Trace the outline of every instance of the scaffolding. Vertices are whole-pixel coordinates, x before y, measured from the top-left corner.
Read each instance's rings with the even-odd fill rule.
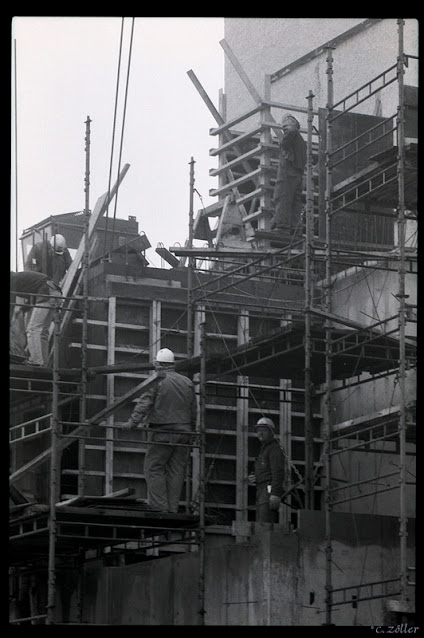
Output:
[[[397,327],[398,341],[398,354],[393,361],[398,361],[397,377],[400,391],[400,401],[396,414],[382,415],[375,425],[361,424],[354,428],[336,431],[331,420],[331,377],[332,355],[328,352],[326,370],[326,401],[327,409],[326,428],[327,492],[325,501],[327,549],[327,575],[326,579],[327,603],[326,620],[331,623],[333,606],[352,602],[352,595],[348,598],[346,594],[355,592],[356,601],[399,596],[399,603],[395,605],[396,612],[406,614],[414,612],[414,605],[411,601],[409,575],[412,568],[408,567],[407,556],[407,529],[406,496],[407,477],[406,456],[407,435],[414,429],[413,405],[408,405],[406,393],[406,370],[414,361],[408,356],[405,329],[408,318],[405,281],[406,269],[406,220],[405,185],[407,181],[411,184],[413,197],[416,190],[416,164],[407,168],[405,160],[405,114],[404,69],[410,56],[404,54],[403,33],[404,20],[398,20],[398,49],[397,64],[336,103],[333,99],[333,62],[332,49],[328,48],[327,63],[327,73],[328,81],[326,166],[327,172],[326,207],[327,244],[326,309],[331,313],[331,228],[335,215],[360,200],[369,199],[391,204],[397,203],[398,244],[395,261],[398,265],[398,290],[395,296],[398,301]],[[372,493],[377,494],[387,490],[399,489],[399,577],[392,582],[390,588],[387,581],[363,583],[341,588],[333,587],[331,561],[332,548],[331,511],[335,504],[362,496],[352,493],[341,499],[339,495],[358,486],[354,483],[338,488],[331,487],[331,459],[353,448],[365,449],[377,441],[390,441],[397,440],[399,459],[399,469],[384,477],[397,477],[398,482],[382,488],[372,488]],[[332,128],[334,121],[370,97],[377,91],[396,80],[398,87],[398,106],[394,128],[396,144],[396,163],[388,167],[384,162],[370,175],[354,176],[342,195],[333,188],[332,175],[337,154],[342,148],[335,148],[332,139]],[[329,323],[327,330],[327,344],[331,344],[333,326]],[[350,440],[353,433],[355,442],[341,449],[340,442]],[[360,483],[369,485],[379,477],[372,477]],[[393,318],[387,318],[384,330],[389,330]],[[417,219],[412,210],[408,218]]]
[[[134,488],[113,489],[113,455],[121,451],[146,452],[146,426],[131,435],[115,438],[121,426],[115,422],[114,412],[157,384],[163,376],[149,360],[133,365],[115,365],[117,297],[89,296],[88,271],[96,242],[95,227],[115,194],[129,166],[125,166],[113,188],[99,199],[92,214],[89,208],[89,174],[90,118],[86,118],[86,151],[84,233],[76,255],[62,284],[63,299],[55,303],[53,324],[50,334],[50,368],[37,368],[11,362],[10,370],[11,412],[19,420],[20,404],[33,395],[35,401],[44,395],[44,405],[51,405],[51,411],[42,416],[12,424],[10,428],[10,444],[12,452],[12,470],[9,480],[12,502],[10,517],[10,560],[12,592],[21,590],[22,582],[29,580],[27,613],[15,613],[10,624],[83,624],[81,599],[70,622],[58,599],[57,581],[63,574],[77,571],[80,590],[83,565],[96,555],[114,564],[124,555],[154,558],[176,552],[197,550],[199,554],[199,625],[204,623],[204,534],[205,518],[201,477],[196,502],[197,512],[191,513],[193,503],[190,494],[190,484],[187,479],[185,512],[176,514],[152,511],[145,499],[136,498]],[[104,322],[90,319],[98,305],[107,308],[107,366],[89,366],[90,330]],[[46,503],[32,502],[15,485],[45,463],[49,465],[49,486],[45,485]],[[62,457],[72,444],[77,444],[76,495],[61,493]],[[75,368],[63,366],[63,339],[73,324],[81,327],[80,362]],[[92,496],[93,477],[99,473],[87,468],[87,452],[104,448],[105,461],[102,495]],[[198,425],[191,435],[191,454],[196,453],[201,472],[204,465],[204,399],[200,395]],[[126,371],[136,379],[135,386],[123,394],[115,395],[115,378]],[[106,377],[106,407],[99,410],[92,387],[98,377]],[[38,441],[43,451],[25,462],[25,446]],[[148,340],[147,358],[159,350],[160,334],[155,341]],[[45,574],[46,588],[35,586],[36,574]],[[134,478],[128,472],[123,478]]]
[[[328,102],[325,111],[314,109],[312,90],[306,97],[307,107],[283,104],[270,101],[271,76],[265,76],[263,99],[257,92],[225,41],[224,49],[255,101],[255,108],[227,122],[223,95],[218,113],[192,71],[189,75],[218,125],[211,133],[219,138],[219,147],[210,153],[219,158],[219,166],[210,173],[219,177],[219,188],[211,192],[219,201],[193,217],[194,159],[190,163],[189,240],[184,248],[169,248],[183,266],[187,260],[187,296],[177,299],[186,308],[187,327],[169,328],[172,337],[186,341],[186,357],[181,357],[178,369],[193,374],[199,397],[199,420],[193,443],[193,482],[187,482],[187,510],[195,493],[197,514],[153,516],[129,489],[113,490],[112,460],[116,450],[114,410],[157,381],[148,360],[127,365],[116,360],[116,328],[125,324],[117,318],[117,297],[88,297],[87,279],[93,230],[123,178],[126,166],[113,190],[100,198],[92,214],[86,216],[84,238],[64,287],[65,305],[54,313],[52,373],[23,373],[19,366],[10,367],[13,391],[52,395],[52,412],[11,427],[11,447],[40,436],[51,435],[51,446],[12,474],[11,485],[43,462],[50,461],[50,505],[16,504],[11,525],[12,548],[17,550],[16,568],[32,563],[44,570],[47,554],[47,614],[39,614],[34,603],[31,615],[12,622],[56,624],[57,570],[81,565],[88,550],[108,557],[128,551],[153,557],[173,547],[199,551],[199,624],[205,624],[205,532],[208,507],[219,505],[235,511],[236,533],[252,512],[246,479],[249,455],[249,396],[255,405],[250,414],[256,417],[265,411],[283,422],[291,405],[302,403],[303,433],[280,432],[287,457],[289,492],[285,497],[290,509],[324,509],[326,524],[326,624],[332,624],[334,606],[380,598],[399,598],[398,610],[411,611],[411,568],[407,564],[406,446],[414,441],[414,406],[408,403],[405,389],[407,369],[415,365],[416,344],[405,335],[406,324],[414,318],[415,305],[406,303],[405,275],[415,273],[416,254],[405,246],[406,220],[415,219],[410,200],[405,205],[405,190],[413,196],[417,183],[413,144],[405,148],[403,71],[409,57],[403,51],[403,23],[400,19],[398,63],[353,93],[333,105],[332,48],[327,49]],[[334,587],[332,513],[337,504],[399,488],[399,577]],[[307,158],[303,241],[285,245],[268,229],[277,149],[270,132],[281,135],[281,127],[271,115],[271,109],[301,113],[307,117]],[[345,267],[398,272],[398,314],[364,325],[333,313],[332,292],[339,272]],[[235,505],[207,502],[206,489],[216,454],[207,454],[207,436],[221,435],[221,430],[206,426],[207,388],[231,391],[237,415]],[[396,373],[400,390],[400,404],[364,417],[334,424],[333,404],[335,393],[382,379]],[[398,113],[334,149],[331,131],[335,121],[392,82],[398,82]],[[334,462],[355,449],[371,450],[382,442],[395,443],[399,456],[399,469],[334,488]],[[355,214],[381,216],[384,225],[398,219],[398,249],[387,241],[355,243],[335,229],[337,216],[354,209]],[[341,182],[335,182],[334,173],[357,153],[396,134],[395,163],[391,149],[377,156],[370,170],[355,172]],[[82,371],[60,368],[60,341],[74,311],[80,312]],[[78,440],[77,495],[61,500],[58,492],[61,453]],[[98,498],[87,495],[86,446],[104,448],[105,452],[104,494]],[[147,347],[153,357],[161,338],[160,303],[153,302],[148,328],[141,319],[126,328],[147,334]],[[89,329],[107,330],[107,366],[88,367]],[[241,230],[251,249],[223,245],[224,227],[234,207],[241,211]],[[87,406],[88,381],[107,374],[107,407],[90,413]],[[237,334],[224,334],[214,311],[228,307],[228,314],[239,308]],[[281,285],[294,292],[290,298],[252,297],[245,282],[266,286],[269,293]],[[125,371],[143,380],[117,400],[115,378]],[[266,398],[267,393],[278,393],[278,407],[271,411],[255,398],[256,391]],[[107,303],[107,321],[88,319],[90,307]],[[389,486],[359,494],[354,490],[383,479],[392,481]],[[78,403],[80,420],[63,419],[63,408]],[[246,133],[234,129],[258,113],[261,121]],[[291,441],[301,444],[304,460],[291,455]],[[207,308],[217,327],[217,335],[208,331]],[[193,240],[200,237],[208,241],[208,248],[194,248]],[[69,294],[75,278],[84,295]],[[259,329],[268,317],[273,330],[267,334]],[[278,385],[264,386],[263,378],[277,378]],[[324,116],[325,130],[318,131],[316,121]],[[223,343],[221,348],[210,347],[215,337]],[[210,264],[204,271],[197,265],[197,259]],[[210,229],[209,220],[217,217],[216,230]],[[89,120],[86,131],[87,151],[89,146]],[[291,372],[281,379],[281,367]],[[258,323],[255,336],[251,334],[254,321]],[[85,210],[89,212],[87,183]],[[131,512],[124,517],[120,504]],[[141,446],[139,438],[127,443]],[[301,387],[292,384],[303,376]],[[324,412],[315,406],[322,400]]]
[[[219,273],[208,287],[197,285],[189,295],[190,311],[198,304],[210,303],[225,289],[238,286],[246,279],[275,276],[290,269],[295,285],[304,286],[304,322],[282,305],[279,309],[287,325],[279,334],[254,340],[220,358],[208,356],[208,374],[258,374],[279,376],[277,364],[304,370],[305,413],[304,418],[305,467],[303,477],[292,475],[293,483],[304,492],[303,508],[313,510],[317,477],[323,469],[326,552],[326,624],[331,624],[335,606],[387,597],[389,607],[401,617],[414,613],[412,567],[407,564],[407,538],[406,487],[415,483],[409,480],[406,462],[407,444],[414,445],[415,401],[408,400],[406,390],[406,371],[415,367],[416,341],[406,336],[407,323],[416,321],[416,304],[407,304],[405,274],[416,274],[416,250],[406,247],[406,222],[416,219],[417,163],[415,142],[405,144],[405,107],[404,68],[415,56],[405,54],[403,44],[403,20],[398,20],[398,54],[396,64],[337,102],[333,98],[333,46],[327,46],[327,106],[325,110],[324,143],[314,144],[314,117],[323,114],[313,108],[313,92],[309,91],[307,108],[269,102],[270,78],[265,76],[264,100],[260,97],[227,44],[221,43],[241,79],[257,104],[252,110],[230,121],[225,121],[225,99],[221,99],[222,113],[218,114],[192,71],[189,75],[219,126],[210,133],[220,136],[220,146],[210,154],[219,156],[219,167],[210,173],[220,178],[219,188],[210,193],[219,197],[219,202],[203,212],[205,219],[218,215],[214,247],[170,249],[179,258],[211,260],[211,271]],[[335,505],[399,489],[399,577],[338,587],[333,586],[333,563],[332,512]],[[271,108],[307,113],[307,154],[304,233],[303,245],[285,246],[267,229],[271,208],[273,146],[269,128],[279,128],[270,112]],[[366,326],[332,313],[332,292],[342,266],[398,273],[398,310],[396,314]],[[334,393],[357,384],[369,383],[395,374],[400,392],[399,405],[344,423],[334,423],[333,409]],[[332,137],[334,122],[395,81],[398,87],[397,113],[336,146]],[[398,469],[334,487],[333,472],[334,459],[339,459],[353,450],[378,451],[384,441],[394,445],[398,459]],[[346,211],[397,222],[398,234],[397,248],[384,239],[378,246],[354,242],[334,231],[337,216]],[[241,210],[246,237],[255,246],[251,252],[221,247],[222,225],[231,202]],[[369,167],[353,170],[342,181],[333,179],[341,164],[381,142],[388,143],[388,148],[374,156]],[[316,384],[323,384],[323,439],[318,461],[314,460],[312,399],[316,392]],[[260,112],[260,122],[247,132],[235,132],[233,127]],[[325,178],[320,187],[325,186],[325,198],[317,192],[316,177],[325,161]],[[250,298],[240,296],[240,303],[246,311],[256,306]],[[317,296],[317,280],[322,277],[322,299]],[[319,156],[318,171],[314,169],[314,154]],[[318,361],[324,371],[321,375],[317,369]],[[381,480],[384,487],[375,487]]]

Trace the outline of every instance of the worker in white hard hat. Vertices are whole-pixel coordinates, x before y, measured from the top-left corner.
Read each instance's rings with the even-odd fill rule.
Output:
[[[147,487],[147,499],[151,508],[158,511],[177,513],[185,477],[185,472],[189,457],[192,440],[191,432],[196,428],[197,404],[193,382],[187,377],[175,371],[175,360],[174,353],[166,347],[158,351],[155,360],[155,368],[164,372],[164,376],[153,389],[142,394],[129,420],[122,428],[126,429],[137,428],[141,423],[149,428],[148,439],[151,443],[148,447],[144,462],[144,471]]]
[[[259,453],[255,461],[254,473],[248,475],[248,484],[256,486],[256,521],[273,523],[278,522],[278,512],[281,502],[281,497],[284,492],[285,466],[285,461],[283,452],[278,441],[275,437],[275,425],[271,418],[265,417],[261,417],[256,424],[256,433],[261,445]]]
[[[275,209],[274,215],[271,221],[271,230],[277,231],[281,237],[289,242],[302,238],[303,233],[301,216],[302,210],[302,193],[303,177],[306,164],[306,143],[300,132],[300,123],[292,114],[284,115],[282,122],[283,130],[283,136],[279,144],[279,161],[273,197],[273,202]]]
[[[50,239],[38,242],[33,245],[25,261],[24,269],[43,273],[47,275],[59,286],[60,286],[72,262],[72,258],[66,244],[65,237],[61,234],[53,234]]]

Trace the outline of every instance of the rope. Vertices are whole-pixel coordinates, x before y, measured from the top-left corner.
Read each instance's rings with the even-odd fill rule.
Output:
[[[132,18],[131,32],[127,68],[127,76],[126,80],[124,104],[120,143],[119,156],[117,172],[118,178],[120,172],[124,135],[126,113],[129,82],[132,52],[134,26],[135,18]],[[119,53],[117,77],[115,103],[112,139],[111,153],[109,174],[108,197],[110,193],[112,166],[113,158],[116,123],[116,118],[119,88],[121,61],[124,22],[124,18],[122,18],[121,25],[120,48]],[[112,233],[112,237],[114,236],[119,189],[118,190],[115,197]],[[106,213],[106,223],[104,245],[104,253],[106,253],[106,247],[108,231],[108,206]]]
[[[114,150],[114,145],[116,125],[117,108],[119,91],[122,45],[123,38],[124,18],[122,18],[121,25],[120,44],[119,49],[118,64],[116,85],[114,114],[112,131],[111,150],[110,163],[109,167],[108,194],[108,203],[111,189],[112,170]],[[105,227],[104,246],[103,252],[106,253],[106,242],[108,230],[108,224],[109,202],[105,213],[106,223]]]
[[[128,59],[127,74],[125,92],[124,107],[122,124],[121,133],[120,148],[118,165],[117,172],[118,177],[120,173],[122,155],[124,135],[125,124],[127,103],[130,73],[132,54],[133,34],[134,30],[135,18],[132,19],[130,42],[129,52]],[[112,235],[115,231],[116,213],[118,200],[119,190],[118,190],[115,197],[114,215],[113,222],[113,226]]]

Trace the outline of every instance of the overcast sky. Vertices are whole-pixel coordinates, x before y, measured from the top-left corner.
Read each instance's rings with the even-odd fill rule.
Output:
[[[90,170],[90,210],[94,209],[97,199],[108,190],[122,21],[122,17],[15,17],[12,23],[11,44],[12,48],[11,249],[11,268],[16,269],[16,244],[24,229],[51,215],[83,210],[85,205],[85,131],[87,116],[91,119]],[[224,85],[224,53],[219,43],[224,36],[224,18],[135,17],[128,85],[126,89],[132,18],[126,17],[124,23],[112,172],[112,186],[116,181],[118,166],[131,165],[119,191],[116,217],[127,219],[129,215],[137,217],[140,232],[145,232],[152,245],[146,256],[152,265],[161,266],[161,259],[154,251],[159,241],[167,247],[185,242],[188,236],[189,206],[189,164],[192,156],[195,161],[195,187],[203,199],[195,193],[194,212],[216,200],[209,197],[209,189],[217,187],[216,178],[209,177],[209,169],[216,166],[216,159],[209,156],[209,150],[218,143],[208,132],[216,123],[187,74],[192,69],[217,108],[219,91]],[[121,141],[126,90],[127,96],[122,152]],[[108,211],[111,218],[114,214],[114,202]]]

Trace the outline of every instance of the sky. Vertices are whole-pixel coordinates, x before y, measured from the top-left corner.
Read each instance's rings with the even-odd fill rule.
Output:
[[[146,234],[152,246],[145,255],[152,266],[167,266],[154,251],[159,242],[167,247],[184,244],[188,237],[190,193],[190,160],[194,159],[194,213],[216,201],[209,196],[209,190],[217,187],[216,178],[209,177],[209,169],[217,167],[217,160],[209,155],[209,149],[217,145],[217,139],[208,133],[216,122],[187,74],[192,69],[217,109],[220,89],[224,88],[224,52],[219,43],[224,37],[224,18],[206,17],[135,17],[83,17],[18,17],[13,18],[11,25],[11,171],[10,253],[12,269],[22,270],[19,244],[16,262],[16,247],[23,230],[51,215],[80,211],[85,207],[85,176],[86,162],[85,141],[87,117],[91,119],[89,207],[92,211],[99,197],[108,191],[110,170],[112,187],[125,164],[131,165],[119,189],[116,212],[114,199],[109,209],[109,216],[125,219],[135,215],[141,232]]]

